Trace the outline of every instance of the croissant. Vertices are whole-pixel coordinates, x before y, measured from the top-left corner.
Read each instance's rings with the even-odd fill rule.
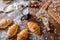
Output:
[[[26,29],[22,30],[19,34],[18,32],[17,39],[18,40],[26,40],[28,36],[28,31],[29,30]]]
[[[7,35],[6,37],[9,38],[13,37],[17,32],[18,28],[18,25],[17,24],[13,24],[12,26],[8,28]]]
[[[30,31],[36,34],[41,34],[41,32],[40,28],[37,23],[31,21],[27,23],[28,27]]]
[[[7,27],[8,27],[8,24],[9,26],[12,22],[12,20],[8,19],[1,19],[0,22],[0,28],[3,29]]]

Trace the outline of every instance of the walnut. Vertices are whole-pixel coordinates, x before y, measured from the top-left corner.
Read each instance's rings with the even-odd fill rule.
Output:
[[[18,32],[17,39],[18,40],[26,40],[28,36],[28,29],[23,29],[19,34]]]
[[[8,27],[8,24],[9,26],[12,22],[12,20],[8,19],[4,19],[6,18],[0,20],[0,29],[3,29]]]
[[[12,26],[8,28],[7,34],[6,37],[9,38],[14,37],[12,36],[16,35],[18,29],[18,25],[17,24],[13,24]]]
[[[28,27],[30,31],[35,33],[36,34],[41,34],[41,32],[40,28],[37,23],[31,21],[27,23]]]

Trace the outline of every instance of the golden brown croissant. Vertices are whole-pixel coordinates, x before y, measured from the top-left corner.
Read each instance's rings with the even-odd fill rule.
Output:
[[[17,24],[13,24],[12,26],[8,28],[7,35],[6,37],[9,38],[13,37],[17,32],[18,28],[18,25]]]
[[[41,34],[40,28],[37,23],[31,21],[27,23],[28,27],[30,31],[35,33],[36,34]]]
[[[28,31],[29,30],[26,29],[22,30],[19,34],[18,32],[17,39],[18,40],[26,40],[28,36]]]
[[[0,28],[3,29],[7,27],[8,27],[8,24],[9,26],[12,22],[12,20],[7,19],[3,19],[1,20],[0,21]]]

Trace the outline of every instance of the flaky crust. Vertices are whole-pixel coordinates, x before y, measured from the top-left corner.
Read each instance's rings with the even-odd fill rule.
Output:
[[[8,19],[1,19],[0,22],[0,28],[3,29],[7,27],[8,27],[8,24],[9,26],[12,22],[12,20]]]
[[[28,29],[24,29],[19,33],[17,35],[17,40],[26,40],[28,36]]]
[[[28,27],[30,31],[35,33],[36,34],[41,34],[41,32],[40,28],[37,23],[31,21],[27,23]]]
[[[8,28],[8,29],[6,37],[9,38],[13,37],[17,32],[18,29],[18,25],[17,24],[13,24],[12,26]]]

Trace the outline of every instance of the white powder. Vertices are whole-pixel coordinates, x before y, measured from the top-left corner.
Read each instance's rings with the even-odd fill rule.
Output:
[[[0,36],[1,36],[1,40],[6,40],[6,31],[3,31]]]
[[[20,17],[21,16],[17,16],[14,20],[14,22],[19,24],[19,26],[21,22]]]

